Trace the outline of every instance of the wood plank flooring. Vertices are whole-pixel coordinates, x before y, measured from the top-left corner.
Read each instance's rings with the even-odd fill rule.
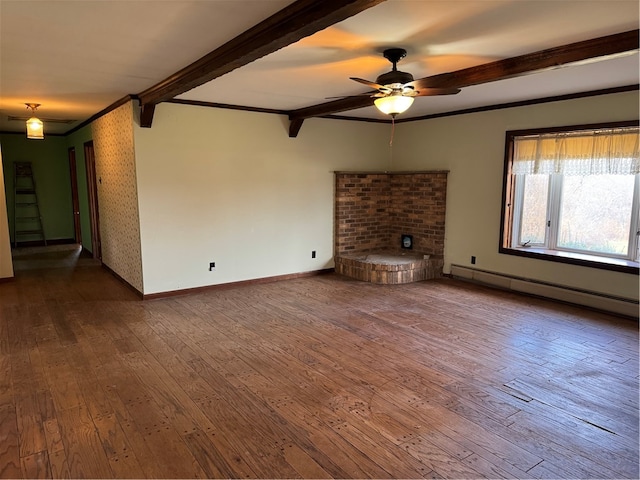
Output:
[[[65,249],[21,256],[16,263],[16,281],[0,283],[0,477],[10,478],[638,478],[639,419],[638,323],[574,307],[488,289],[448,279],[395,286],[371,285],[332,275],[211,291],[207,293],[142,302],[107,271]]]

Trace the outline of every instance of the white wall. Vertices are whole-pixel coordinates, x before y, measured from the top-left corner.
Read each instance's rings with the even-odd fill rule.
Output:
[[[288,138],[288,119],[276,115],[173,104],[160,104],[156,109],[152,129],[134,128],[143,267],[144,293],[148,294],[316,270],[333,267],[333,206],[335,170],[377,170],[389,168],[389,125],[322,119],[307,119],[296,139]],[[209,262],[216,262],[215,272],[208,271]],[[311,250],[317,251],[317,259],[311,259]]]
[[[0,278],[12,278],[14,275],[11,251],[8,220],[6,204],[4,176],[2,160],[2,152],[0,146]]]
[[[511,130],[638,119],[639,98],[638,91],[564,101],[398,124],[394,146],[396,168],[407,170],[439,169],[450,170],[448,182],[445,249],[445,272],[449,271],[451,264],[470,266],[470,256],[477,256],[477,268],[638,300],[638,276],[590,268],[512,256],[498,253],[504,158],[505,132]]]

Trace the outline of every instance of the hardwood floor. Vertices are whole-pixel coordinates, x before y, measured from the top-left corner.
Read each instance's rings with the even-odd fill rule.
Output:
[[[638,478],[638,323],[594,312],[471,285],[447,279],[396,286],[373,285],[328,275],[143,302],[106,271],[67,250],[19,257],[16,280],[0,284],[0,477],[201,478],[205,477],[290,478]]]

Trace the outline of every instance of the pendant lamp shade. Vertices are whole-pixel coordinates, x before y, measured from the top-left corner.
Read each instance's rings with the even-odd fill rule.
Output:
[[[44,139],[43,128],[43,122],[36,117],[32,117],[27,120],[26,124],[27,130],[27,138],[32,139]]]
[[[43,126],[43,122],[35,116],[35,112],[37,108],[41,104],[30,103],[32,104],[26,104],[27,108],[31,109],[33,114],[31,118],[26,121],[27,137],[29,139],[44,139]]]
[[[395,95],[378,98],[374,101],[375,106],[383,113],[393,116],[404,112],[412,105],[414,98],[409,96]]]

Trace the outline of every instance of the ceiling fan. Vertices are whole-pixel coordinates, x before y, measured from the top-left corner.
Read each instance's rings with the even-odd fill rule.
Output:
[[[397,63],[408,54],[404,48],[390,48],[383,51],[383,56],[389,60],[393,66],[391,71],[378,76],[375,82],[351,76],[350,79],[368,86],[378,91],[364,94],[375,98],[374,104],[380,111],[393,117],[407,110],[412,105],[415,96],[454,95],[460,92],[460,88],[432,88],[425,85],[423,79],[415,80],[411,74],[397,70]]]

